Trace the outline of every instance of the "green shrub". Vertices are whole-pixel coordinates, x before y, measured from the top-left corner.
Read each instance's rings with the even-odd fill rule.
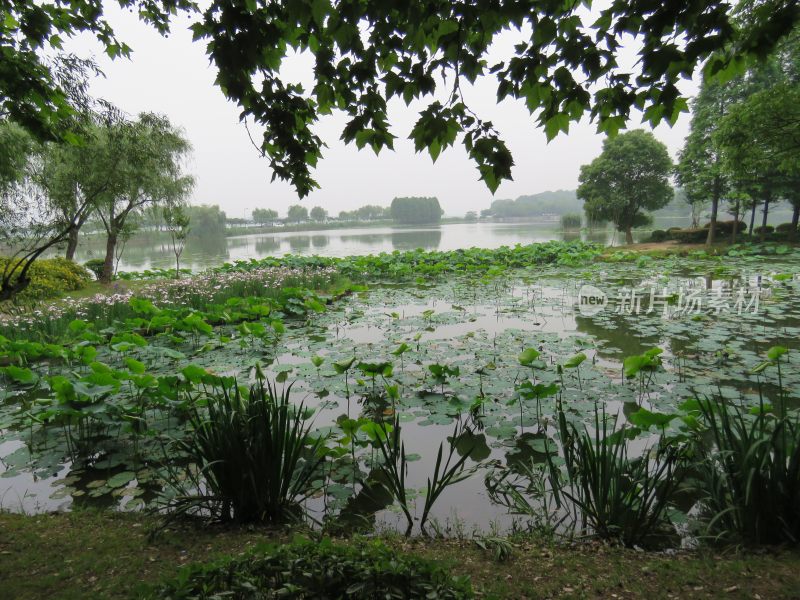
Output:
[[[768,235],[774,232],[774,227],[770,225],[765,225],[767,226],[760,226],[754,229],[754,234],[759,235],[763,233]]]
[[[562,215],[561,220],[561,225],[562,229],[567,230],[571,230],[580,229],[582,225],[582,218],[580,214],[574,213],[570,213]]]
[[[735,226],[737,226],[737,233],[744,232],[748,227],[744,221],[736,221],[730,220],[728,221],[717,221],[715,231],[717,235],[721,235],[723,236],[732,234]],[[704,230],[708,230],[710,227],[710,222],[709,222],[702,226]]]
[[[717,226],[717,230],[722,234],[727,235],[731,235],[735,228],[737,233],[743,232],[748,228],[745,222],[740,220],[738,221],[731,220],[729,221],[722,221],[718,222]]]
[[[28,271],[30,283],[26,289],[17,297],[21,300],[38,300],[56,297],[66,292],[79,290],[86,286],[92,279],[90,273],[82,266],[62,258],[36,260]],[[0,272],[4,269],[10,260],[6,257],[0,257]]]
[[[650,241],[655,242],[661,242],[665,241],[668,237],[668,233],[663,230],[655,230],[651,232]]]
[[[84,267],[90,271],[94,274],[96,279],[99,280],[102,274],[104,268],[105,260],[97,258],[89,260],[84,263]]]
[[[692,229],[691,227],[686,229],[680,229],[672,231],[672,238],[684,243],[702,243],[707,239],[708,233],[707,229],[701,228]]]
[[[295,406],[290,402],[291,384],[279,394],[276,386],[267,381],[258,368],[256,383],[247,391],[233,381],[212,387],[196,402],[189,419],[193,432],[188,439],[179,443],[179,448],[200,471],[195,474],[191,467],[184,470],[172,468],[171,484],[177,493],[168,501],[167,509],[174,516],[188,514],[221,520],[279,523],[295,520],[302,515],[301,504],[313,491],[312,481],[323,458],[323,440],[312,438],[303,405]]]
[[[445,569],[427,560],[391,550],[379,541],[355,541],[348,546],[333,544],[330,540],[314,541],[297,539],[289,544],[259,546],[242,557],[227,559],[208,565],[194,565],[182,569],[178,576],[154,590],[150,597],[161,599],[206,599],[226,597],[238,600],[275,599],[366,599],[389,598],[403,599],[434,598],[443,600],[473,598],[473,593],[466,578],[452,578]]]
[[[793,227],[792,223],[788,222],[786,223],[782,223],[778,225],[775,229],[776,232],[781,233],[788,233],[792,231]]]

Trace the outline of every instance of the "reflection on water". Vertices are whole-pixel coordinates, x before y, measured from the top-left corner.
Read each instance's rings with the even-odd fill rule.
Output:
[[[258,256],[265,256],[272,255],[280,250],[280,241],[272,236],[261,236],[255,243],[255,249]]]
[[[311,245],[311,238],[307,235],[293,235],[288,238],[288,244],[292,254],[306,254],[305,251],[309,249]]]
[[[421,231],[400,231],[391,233],[391,239],[392,249],[402,251],[420,248],[427,250],[438,250],[442,239],[442,231],[435,229]]]
[[[182,265],[196,271],[230,261],[281,255],[288,253],[339,256],[374,254],[382,252],[405,251],[419,248],[444,251],[470,247],[494,248],[505,245],[526,244],[556,240],[584,240],[610,245],[621,244],[625,238],[612,229],[587,231],[560,232],[558,223],[514,222],[479,222],[475,223],[453,223],[424,227],[372,227],[245,235],[241,236],[189,238],[181,259]],[[168,237],[150,232],[136,237],[126,245],[120,267],[124,271],[174,267],[174,256]],[[98,236],[91,239],[85,237],[79,246],[77,258],[80,262],[104,256],[104,240]],[[657,220],[655,227],[664,228],[689,224],[687,219]],[[649,232],[633,232],[637,241],[648,236]]]

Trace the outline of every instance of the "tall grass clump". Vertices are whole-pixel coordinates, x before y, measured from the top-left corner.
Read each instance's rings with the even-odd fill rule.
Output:
[[[684,452],[677,444],[660,441],[655,447],[634,458],[628,456],[628,438],[625,426],[610,425],[604,410],[595,409],[594,427],[591,432],[586,426],[580,429],[567,421],[564,412],[559,410],[559,425],[563,455],[567,473],[566,483],[562,489],[554,492],[562,495],[572,503],[580,517],[582,529],[601,539],[617,540],[627,546],[649,544],[662,535],[672,533],[666,513],[680,484]]]
[[[778,416],[763,405],[753,411],[727,406],[721,402],[705,399],[696,403],[711,439],[711,444],[698,440],[699,455],[696,467],[698,475],[702,509],[706,519],[706,535],[725,543],[737,542],[747,545],[778,544],[797,545],[800,540],[800,416],[796,413],[788,413]]]
[[[286,523],[302,517],[301,503],[315,491],[313,482],[324,459],[323,440],[312,436],[308,416],[302,404],[295,406],[290,402],[291,384],[280,392],[258,369],[256,382],[248,391],[235,384],[218,386],[206,392],[205,400],[192,409],[189,417],[192,433],[178,445],[194,468],[173,470],[171,482],[178,493],[167,503],[171,515],[190,515],[240,522]]]

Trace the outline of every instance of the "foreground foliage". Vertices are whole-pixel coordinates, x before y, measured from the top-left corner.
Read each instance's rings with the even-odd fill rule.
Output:
[[[235,382],[214,388],[196,396],[190,410],[189,423],[191,434],[178,442],[180,451],[188,458],[190,466],[199,470],[174,469],[171,485],[178,493],[169,500],[167,510],[180,514],[201,514],[223,520],[250,522],[285,523],[301,517],[300,505],[314,490],[311,480],[323,459],[321,439],[311,439],[303,405],[295,406],[290,402],[291,385],[279,392],[274,384],[266,380],[259,368],[255,384],[248,390],[243,390]]]
[[[788,414],[776,415],[762,405],[750,413],[730,408],[719,402],[707,400],[697,402],[695,410],[700,415],[712,437],[713,446],[700,442],[697,467],[700,480],[703,505],[709,516],[706,532],[716,540],[750,545],[779,544],[797,545],[800,541],[800,414],[794,411]]]
[[[652,543],[653,537],[673,534],[667,512],[675,500],[675,494],[681,482],[680,470],[685,466],[680,447],[663,441],[657,444],[652,457],[649,447],[637,457],[630,457],[626,427],[617,428],[609,424],[605,412],[596,412],[593,430],[579,429],[568,423],[562,412],[559,416],[564,458],[566,465],[569,485],[553,491],[562,494],[574,503],[580,523],[585,524],[588,532],[606,540],[617,540],[630,547]]]
[[[184,569],[177,577],[155,591],[151,597],[165,599],[191,598],[208,599],[222,596],[245,600],[280,598],[348,598],[369,600],[374,598],[411,599],[421,598],[462,599],[474,597],[466,578],[453,578],[441,567],[417,557],[393,551],[378,541],[366,542],[350,545],[337,545],[325,539],[320,542],[297,539],[292,544],[259,546],[243,557],[206,566],[195,566]]]

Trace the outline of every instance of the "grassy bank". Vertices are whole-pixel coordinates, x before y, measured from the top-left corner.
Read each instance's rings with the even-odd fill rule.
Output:
[[[439,540],[386,538],[388,546],[447,564],[454,575],[469,575],[478,598],[508,598],[599,597],[610,598],[796,598],[800,585],[800,555],[793,553],[680,553],[669,556],[587,544],[563,546],[523,539],[514,539],[512,557],[500,563],[470,540]],[[31,516],[0,514],[0,587],[3,597],[19,599],[52,598],[137,598],[150,586],[176,574],[181,565],[244,552],[259,542],[282,539],[274,532],[259,529],[173,528],[150,542],[147,534],[155,522],[139,515],[82,511],[74,513]]]

